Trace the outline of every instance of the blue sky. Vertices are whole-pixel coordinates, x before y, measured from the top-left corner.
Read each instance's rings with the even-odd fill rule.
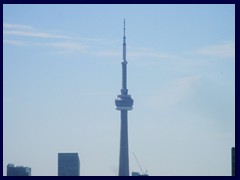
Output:
[[[148,171],[149,175],[171,176],[182,175],[231,175],[231,163],[230,153],[231,147],[235,146],[235,5],[157,5],[3,5],[3,171],[6,176],[6,165],[10,163],[32,167],[32,175],[57,175],[57,152],[78,152],[80,157],[81,165],[80,175],[118,175],[120,122],[120,113],[115,110],[114,100],[120,92],[121,86],[121,67],[122,51],[123,19],[126,18],[127,53],[128,69],[128,89],[134,100],[133,111],[129,111],[129,145],[130,171],[141,171],[131,152],[135,153],[143,169]]]

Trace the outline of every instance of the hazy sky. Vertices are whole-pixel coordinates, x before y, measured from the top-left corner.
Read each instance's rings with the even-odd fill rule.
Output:
[[[126,18],[127,53],[128,69],[128,89],[134,100],[133,110],[129,112],[129,149],[130,171],[141,171],[131,152],[135,153],[144,171],[148,171],[149,175],[171,176],[180,175],[231,175],[231,147],[235,146],[235,5],[229,5],[3,5],[3,138],[3,171],[6,176],[6,165],[10,163],[32,167],[32,175],[57,175],[57,152],[79,152],[81,166],[80,175],[118,175],[120,131],[120,112],[115,110],[114,101],[121,89],[121,74],[123,19]]]

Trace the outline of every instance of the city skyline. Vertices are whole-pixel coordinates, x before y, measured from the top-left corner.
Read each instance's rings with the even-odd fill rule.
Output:
[[[125,17],[127,21],[127,36],[128,84],[130,91],[134,98],[134,110],[129,115],[129,170],[139,172],[139,167],[131,152],[136,154],[142,167],[150,176],[205,175],[231,175],[231,147],[235,147],[235,6],[227,4],[205,5],[169,5],[165,4],[153,5],[18,5],[4,4],[3,9],[3,175],[6,175],[6,167],[8,163],[23,164],[32,168],[31,176],[45,175],[57,176],[57,152],[78,152],[81,158],[81,176],[96,175],[118,176],[120,127],[119,115],[114,107],[114,99],[119,91],[121,79],[121,72],[120,63],[122,59],[122,22]]]

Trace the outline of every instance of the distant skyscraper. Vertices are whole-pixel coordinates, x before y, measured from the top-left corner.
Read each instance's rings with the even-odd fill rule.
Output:
[[[119,176],[129,176],[129,163],[128,144],[128,111],[133,109],[132,108],[133,104],[133,100],[129,94],[128,96],[127,81],[127,69],[126,50],[126,46],[125,27],[125,18],[124,21],[124,27],[123,46],[123,51],[122,70],[122,85],[121,94],[117,96],[117,99],[115,99],[115,104],[117,108],[116,109],[121,111],[121,124],[120,143],[120,148],[119,167]]]
[[[58,153],[58,176],[79,176],[80,174],[80,162],[79,158],[78,153]]]
[[[8,164],[7,167],[7,176],[31,176],[31,168],[27,167],[19,166],[14,167],[14,165],[12,164]]]
[[[232,147],[231,152],[231,160],[232,172],[232,176],[235,176],[235,147]]]

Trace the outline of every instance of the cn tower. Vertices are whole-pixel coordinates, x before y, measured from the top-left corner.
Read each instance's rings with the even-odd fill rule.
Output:
[[[133,109],[132,108],[133,104],[133,100],[129,94],[128,95],[127,82],[127,69],[126,50],[126,46],[125,27],[125,18],[124,20],[124,24],[123,49],[123,58],[121,63],[122,65],[122,85],[121,94],[116,97],[115,101],[116,109],[121,111],[121,121],[120,140],[120,147],[119,166],[119,176],[129,176],[129,165],[128,146],[128,111]]]

